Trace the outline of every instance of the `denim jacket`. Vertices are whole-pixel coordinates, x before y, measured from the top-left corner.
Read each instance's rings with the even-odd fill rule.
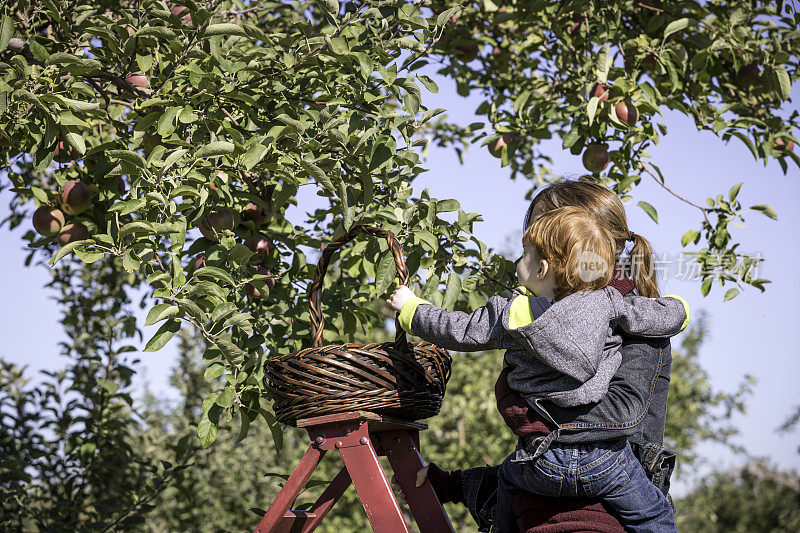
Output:
[[[564,408],[543,400],[537,406],[538,410],[558,427],[549,442],[582,443],[621,438],[627,438],[648,475],[657,487],[667,494],[670,484],[670,477],[675,465],[676,456],[674,452],[663,446],[667,403],[672,357],[669,339],[646,339],[626,338],[621,348],[622,362],[609,387],[609,391],[600,402],[592,405]],[[517,460],[531,460],[542,442],[521,442],[517,452]]]

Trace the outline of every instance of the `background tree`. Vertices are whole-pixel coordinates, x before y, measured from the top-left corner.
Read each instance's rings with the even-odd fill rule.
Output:
[[[795,471],[783,471],[762,460],[754,460],[743,466],[726,472],[717,472],[707,477],[690,493],[677,504],[678,510],[677,520],[680,528],[690,531],[742,533],[752,531],[792,532],[800,529],[800,477]]]

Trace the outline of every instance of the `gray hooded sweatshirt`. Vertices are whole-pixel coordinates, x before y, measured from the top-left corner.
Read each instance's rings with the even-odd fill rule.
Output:
[[[533,405],[535,399],[547,399],[565,408],[599,401],[607,391],[611,379],[621,362],[622,335],[640,337],[671,337],[683,330],[688,322],[688,310],[685,300],[676,296],[649,298],[634,295],[622,296],[615,288],[607,287],[603,289],[572,294],[554,303],[543,297],[519,296],[508,298],[493,295],[483,307],[469,314],[459,311],[449,312],[418,298],[411,299],[401,311],[400,322],[408,332],[447,349],[458,351],[506,350],[505,360],[511,367],[508,380],[511,387]]]

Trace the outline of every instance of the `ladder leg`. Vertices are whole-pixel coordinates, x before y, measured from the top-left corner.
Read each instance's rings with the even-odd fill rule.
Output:
[[[399,430],[398,431],[380,432],[379,436],[383,450],[388,459],[407,502],[421,533],[429,533],[452,532],[453,528],[444,509],[438,500],[431,484],[428,480],[419,488],[415,487],[416,474],[424,465],[419,452],[418,431]]]
[[[310,510],[315,516],[310,522],[303,527],[302,533],[308,533],[313,531],[336,503],[350,485],[351,479],[346,467],[343,467],[337,475],[317,500],[314,505]]]
[[[375,533],[409,533],[409,529],[404,520],[400,509],[373,447],[369,439],[363,436],[361,441],[357,445],[344,447],[339,449],[348,471],[364,507],[370,523]]]
[[[311,476],[313,472],[326,452],[312,445],[307,450],[301,460],[256,528],[255,533],[269,533],[273,531],[297,497]]]

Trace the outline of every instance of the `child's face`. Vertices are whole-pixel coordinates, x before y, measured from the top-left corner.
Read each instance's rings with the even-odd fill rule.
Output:
[[[552,278],[547,262],[539,257],[534,246],[524,248],[523,254],[517,264],[516,268],[519,284],[531,291],[534,295],[552,298],[553,287]]]

